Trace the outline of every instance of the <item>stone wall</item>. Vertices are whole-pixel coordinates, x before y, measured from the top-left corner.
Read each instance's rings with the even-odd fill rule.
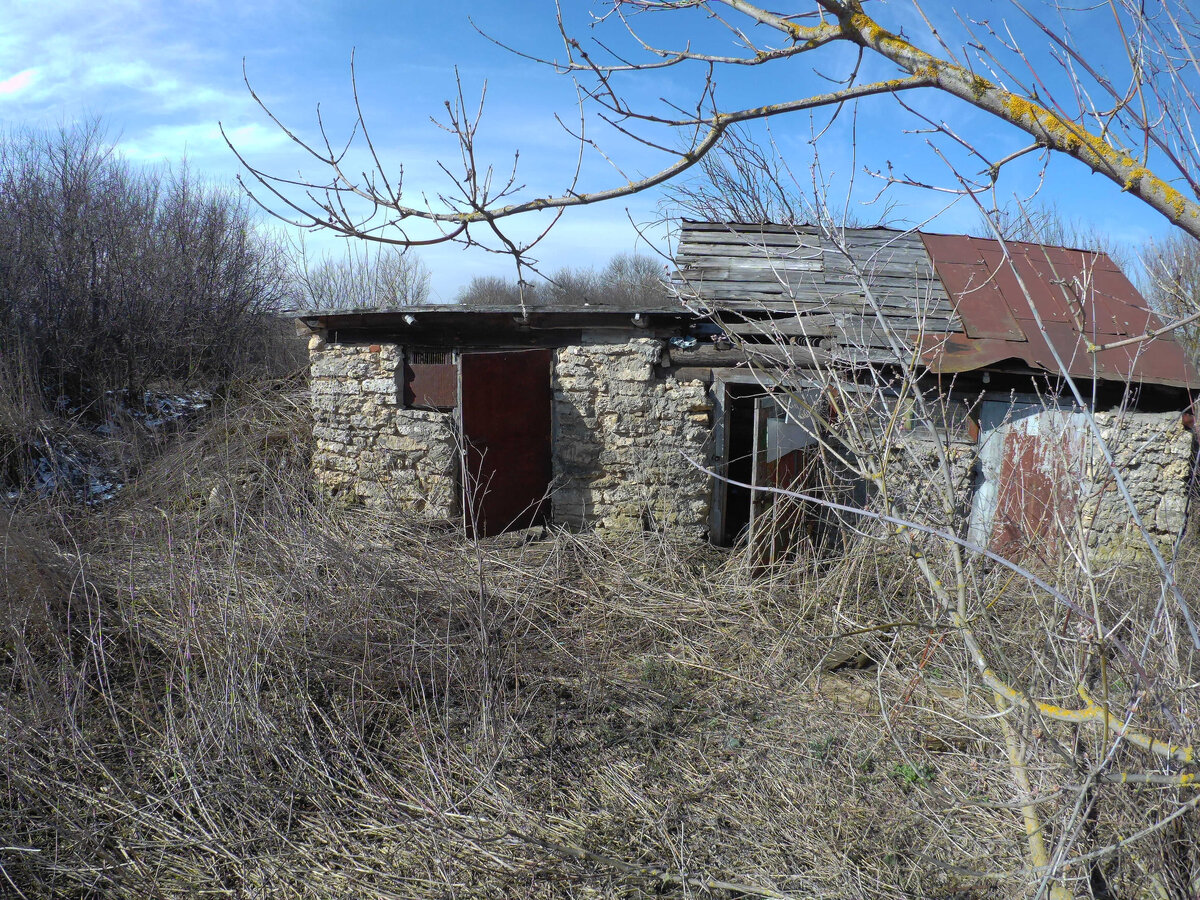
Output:
[[[611,530],[665,529],[682,536],[701,537],[707,530],[711,496],[710,478],[687,460],[711,464],[711,398],[703,381],[680,380],[667,370],[662,340],[593,335],[580,345],[556,349],[553,362],[552,519],[555,524]],[[401,507],[436,518],[453,518],[459,511],[458,451],[453,413],[403,408],[401,378],[402,350],[394,344],[327,345],[315,337],[310,348],[315,440],[314,467],[318,483],[330,493],[354,502]],[[1178,413],[1102,412],[1095,415],[1151,536],[1167,548],[1185,524],[1186,500],[1193,459],[1193,438]],[[978,468],[974,435],[948,434],[952,476],[959,498],[953,510],[941,508],[942,477],[930,444],[919,430],[898,433],[884,474],[897,513],[961,531],[986,499],[974,497]],[[1071,516],[1085,529],[1089,546],[1102,558],[1137,556],[1142,543],[1112,476],[1077,414],[1070,414],[1073,451],[1060,479],[1082,490],[1082,500],[1070,502]],[[1073,546],[1077,533],[1064,539]]]
[[[891,452],[887,455],[886,486],[892,501],[893,515],[957,533],[962,532],[970,514],[974,487],[975,443],[956,435],[941,434],[941,443],[944,459],[933,440],[921,428],[897,437]]]
[[[1192,433],[1184,427],[1181,412],[1154,413],[1109,411],[1097,413],[1095,417],[1103,438],[1110,449],[1146,528],[1162,550],[1170,549],[1186,522],[1187,500],[1194,456]],[[1091,489],[1083,508],[1083,524],[1088,529],[1089,543],[1101,558],[1134,555],[1144,551],[1144,544],[1112,475],[1097,447],[1089,447],[1086,476]]]
[[[458,455],[453,414],[403,408],[400,378],[402,350],[394,344],[326,344],[317,336],[310,343],[310,371],[315,443],[313,463],[317,483],[331,495],[367,505],[403,507],[436,518],[451,518],[459,510]]]
[[[585,344],[556,350],[553,374],[554,418],[552,515],[555,523],[575,527],[588,526],[612,530],[670,529],[681,536],[699,537],[706,532],[711,493],[709,477],[688,462],[686,456],[706,465],[710,462],[711,401],[702,381],[679,381],[663,373],[664,342],[643,337],[617,342],[585,339]]]
[[[884,477],[895,515],[969,536],[971,541],[1022,559],[1028,554],[1049,558],[1077,552],[1083,542],[1097,561],[1135,558],[1149,552],[1083,415],[1064,410],[1044,412],[1034,428],[1019,428],[1031,420],[1018,417],[1005,424],[1008,435],[994,434],[983,453],[975,437],[952,431],[943,434],[954,496],[953,508],[946,508],[946,479],[931,441],[921,428],[895,434]],[[1151,539],[1166,552],[1185,526],[1189,487],[1194,455],[1192,433],[1184,426],[1180,412],[1103,411],[1094,414],[1103,439],[1111,451]],[[1019,522],[1015,543],[1006,544],[1005,522]]]

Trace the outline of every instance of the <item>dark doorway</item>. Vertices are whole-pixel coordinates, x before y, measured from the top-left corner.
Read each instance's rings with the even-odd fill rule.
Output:
[[[725,546],[735,545],[745,534],[751,518],[751,488],[742,486],[752,484],[755,443],[755,401],[766,394],[764,388],[756,384],[728,383],[726,387],[725,401],[727,438],[726,474],[731,483],[724,484],[725,496],[724,519],[719,543]]]
[[[551,478],[551,397],[550,378],[551,356],[549,349],[495,353],[463,353],[461,357],[461,420],[466,451],[467,527],[481,537],[544,523],[548,510],[548,490]]]
[[[799,550],[823,551],[828,544],[827,512],[818,505],[779,493],[779,489],[814,495],[828,495],[825,466],[819,443],[821,428],[816,416],[823,405],[823,391],[818,388],[777,387],[770,390],[758,384],[729,383],[725,392],[726,472],[724,511],[720,540],[727,546],[746,541],[756,562],[771,564],[791,557]]]

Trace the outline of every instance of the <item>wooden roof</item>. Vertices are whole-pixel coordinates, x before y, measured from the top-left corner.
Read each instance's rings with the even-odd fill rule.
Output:
[[[1093,353],[1087,349],[1140,335],[1162,326],[1138,291],[1104,253],[977,238],[875,228],[839,229],[836,241],[818,227],[684,221],[677,254],[679,288],[701,308],[711,309],[726,330],[751,341],[803,344],[847,361],[893,362],[899,353],[919,350],[932,371],[949,373],[981,369],[1012,358],[1044,371],[1057,372],[1052,346],[1073,376],[1115,381],[1134,381],[1198,388],[1200,377],[1177,343],[1168,337]]]

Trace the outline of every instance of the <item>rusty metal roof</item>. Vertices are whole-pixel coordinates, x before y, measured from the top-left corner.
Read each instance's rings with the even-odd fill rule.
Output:
[[[1177,343],[1168,336],[1091,353],[1087,346],[1113,343],[1162,328],[1163,322],[1149,310],[1147,302],[1105,253],[1007,241],[1007,257],[996,240],[964,236],[920,234],[938,276],[956,306],[965,333],[929,337],[926,358],[934,372],[951,373],[980,369],[1007,359],[1019,359],[1036,368],[1058,372],[1051,344],[1074,377],[1163,384],[1200,389],[1200,375]]]

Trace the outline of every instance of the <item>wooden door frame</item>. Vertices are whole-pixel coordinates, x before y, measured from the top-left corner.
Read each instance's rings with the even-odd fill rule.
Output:
[[[713,407],[713,428],[712,437],[714,452],[711,471],[712,490],[709,519],[709,542],[719,546],[724,539],[728,486],[729,438],[727,389],[729,385],[755,385],[767,392],[780,387],[787,387],[796,390],[825,389],[826,385],[821,381],[792,373],[786,376],[773,370],[749,371],[745,369],[713,369],[713,380],[710,390]],[[751,515],[753,518],[753,493],[751,499]]]

